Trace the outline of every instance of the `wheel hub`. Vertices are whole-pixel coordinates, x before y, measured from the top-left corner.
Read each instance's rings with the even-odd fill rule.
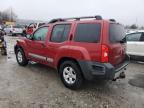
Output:
[[[21,63],[23,60],[22,55],[23,54],[19,51],[17,55],[18,61]]]
[[[63,76],[65,81],[69,84],[74,84],[76,80],[76,74],[73,68],[71,67],[65,67],[63,71]]]

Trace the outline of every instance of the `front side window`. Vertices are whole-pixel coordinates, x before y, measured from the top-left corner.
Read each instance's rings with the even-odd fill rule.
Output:
[[[141,33],[132,33],[134,34],[130,34],[126,36],[126,40],[129,41],[140,41],[141,35]]]
[[[94,24],[89,23],[86,23],[82,24],[78,24],[77,26],[76,33],[74,39],[76,42],[85,42],[94,43],[99,41],[101,32],[101,24],[96,23]]]
[[[42,41],[44,41],[46,36],[48,32],[48,27],[42,27],[40,28],[35,32],[33,36],[33,40]]]
[[[70,24],[60,24],[55,26],[54,26],[51,37],[50,41],[53,42],[64,42],[64,41],[68,40],[68,38],[71,26]]]

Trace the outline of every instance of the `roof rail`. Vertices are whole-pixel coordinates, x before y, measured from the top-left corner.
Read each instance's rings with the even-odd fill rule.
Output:
[[[49,21],[49,23],[53,23],[61,21],[65,21],[63,19],[59,18],[55,19],[51,19],[53,20]]]
[[[65,18],[61,18],[53,19],[48,23],[53,23],[61,21],[74,20],[86,19],[95,18],[97,20],[102,20],[102,17],[99,15],[95,16],[91,16],[79,17]]]

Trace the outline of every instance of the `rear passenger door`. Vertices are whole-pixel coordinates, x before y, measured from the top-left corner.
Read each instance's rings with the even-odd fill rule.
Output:
[[[68,24],[55,24],[52,28],[52,30],[50,36],[49,42],[48,42],[49,44],[47,48],[48,48],[48,51],[46,52],[47,54],[46,53],[47,57],[47,60],[50,64],[51,66],[54,62],[54,61],[62,48],[63,52],[64,50],[64,48],[68,43],[69,38],[72,26],[72,24],[70,23],[66,23]]]
[[[130,34],[126,36],[127,40],[127,53],[131,55],[144,56],[144,33],[134,33]]]

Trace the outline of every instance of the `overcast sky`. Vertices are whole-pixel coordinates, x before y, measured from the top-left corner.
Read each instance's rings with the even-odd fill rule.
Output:
[[[106,19],[113,18],[122,23],[126,25],[127,24],[132,24],[137,22],[138,25],[144,25],[144,0],[0,0],[0,9],[1,11],[10,7],[12,7],[15,12],[18,16],[19,18],[24,19],[46,20],[48,20],[52,18],[66,17],[81,16],[99,15],[103,15],[101,16]]]

